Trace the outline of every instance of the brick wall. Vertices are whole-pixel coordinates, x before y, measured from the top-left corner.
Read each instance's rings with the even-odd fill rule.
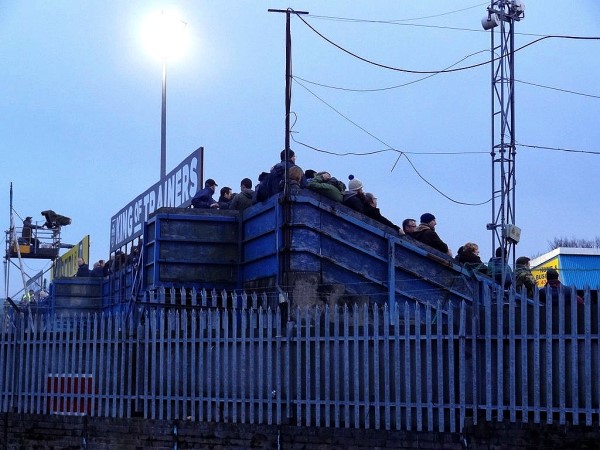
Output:
[[[79,416],[39,415],[5,413],[0,416],[2,421],[1,446],[7,449],[174,449],[235,449],[330,450],[425,449],[461,450],[466,449],[553,449],[557,448],[584,449],[600,449],[600,434],[598,426],[590,427],[566,427],[547,425],[536,425],[484,423],[477,426],[467,426],[465,436],[450,433],[406,432],[305,427],[222,423],[203,423],[187,421],[164,421],[139,419],[114,419]]]

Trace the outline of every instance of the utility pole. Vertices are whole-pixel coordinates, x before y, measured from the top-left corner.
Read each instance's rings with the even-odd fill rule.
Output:
[[[308,14],[308,11],[297,11],[289,8],[285,10],[273,9],[268,9],[268,12],[286,13],[286,51],[285,84],[285,153],[284,192],[282,204],[283,219],[282,223],[283,247],[278,253],[278,274],[276,285],[280,292],[280,307],[288,306],[288,312],[291,299],[285,300],[285,295],[284,291],[281,287],[283,282],[283,288],[288,285],[287,275],[291,269],[290,257],[291,239],[291,206],[289,192],[289,186],[287,161],[290,161],[290,119],[291,105],[292,83],[292,55],[291,32],[291,14]]]
[[[492,90],[492,147],[491,151],[492,163],[492,222],[487,225],[487,229],[492,231],[492,254],[495,255],[496,248],[501,248],[502,258],[507,263],[510,257],[514,268],[515,258],[515,246],[520,240],[520,229],[515,225],[516,187],[515,170],[516,164],[514,68],[514,24],[524,18],[524,6],[520,0],[492,0],[487,15],[482,21],[483,29],[491,30]],[[507,276],[505,263],[502,267],[502,283],[503,287]],[[499,44],[495,42],[496,34],[493,29],[498,27]]]

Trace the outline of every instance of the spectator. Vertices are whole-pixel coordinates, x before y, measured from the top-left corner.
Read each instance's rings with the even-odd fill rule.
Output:
[[[585,329],[584,316],[584,300],[580,296],[576,294],[575,313],[574,317],[572,313],[573,307],[573,298],[572,287],[564,286],[559,280],[559,274],[557,270],[549,268],[546,272],[546,282],[545,287],[539,290],[539,299],[542,304],[552,303],[552,324],[551,333],[559,333],[561,330],[561,315],[562,319],[563,332],[566,334],[575,333],[583,334]],[[561,293],[564,300],[564,310],[560,312],[560,303]],[[572,322],[575,318],[575,324]]]
[[[197,208],[205,209],[214,208],[219,209],[219,204],[212,197],[218,185],[216,183],[213,179],[208,179],[205,183],[205,188],[198,191],[195,195],[192,200],[192,207]]]
[[[252,203],[262,202],[269,198],[269,186],[268,184],[270,176],[270,172],[261,172],[258,178],[258,183],[254,192]]]
[[[75,277],[88,277],[90,276],[90,272],[88,264],[87,264],[81,257],[77,259],[78,269],[76,273]]]
[[[365,193],[366,203],[364,209],[367,216],[375,220],[396,230],[400,234],[405,234],[400,227],[392,222],[381,214],[379,209],[377,206],[377,198],[371,193]]]
[[[307,187],[312,190],[328,198],[340,203],[343,201],[343,192],[345,188],[341,182],[331,176],[329,172],[318,172],[312,179],[312,180]]]
[[[528,298],[533,298],[536,285],[535,279],[530,269],[530,257],[522,256],[516,259],[515,274],[515,283],[517,291],[521,292],[522,287],[525,287]]]
[[[498,247],[495,252],[495,257],[491,258],[488,263],[488,275],[494,279],[498,284],[503,285],[504,288],[507,289],[512,285],[512,279],[513,275],[512,271],[506,261],[507,253],[502,247]],[[502,272],[504,268],[505,279],[502,281]]]
[[[307,185],[313,180],[317,173],[315,170],[309,169],[304,172],[306,179]]]
[[[240,184],[240,192],[235,195],[232,200],[230,205],[230,209],[235,210],[242,211],[252,205],[252,201],[254,196],[254,192],[252,189],[252,181],[248,178],[244,178]]]
[[[479,248],[477,244],[470,242],[468,242],[459,249],[457,256],[457,261],[462,264],[471,269],[482,273],[487,274],[487,267],[480,258],[479,253]]]
[[[414,232],[412,233],[412,237],[419,241],[432,247],[452,257],[452,253],[447,244],[441,240],[435,229],[436,224],[437,225],[436,219],[434,215],[430,213],[423,213],[420,219],[421,222]]]
[[[402,228],[405,234],[407,235],[411,235],[416,231],[417,225],[416,220],[411,218],[408,218],[403,220],[402,224]]]
[[[94,263],[93,268],[90,274],[91,277],[103,277],[103,260],[101,260]]]
[[[354,177],[354,175],[349,175],[348,190],[343,193],[343,204],[353,209],[354,210],[364,214],[366,199],[365,195],[363,191],[363,186],[362,182]]]
[[[288,153],[289,157],[286,161],[286,150],[281,150],[280,157],[281,161],[271,169],[268,179],[268,197],[269,197],[283,191],[285,186],[285,178],[287,174],[289,180],[289,172],[292,167],[296,166],[296,157],[294,151],[290,149]],[[298,183],[300,188],[305,188],[307,185],[306,178],[302,170],[302,174]]]
[[[232,188],[226,186],[220,189],[220,196],[218,201],[219,207],[219,209],[230,209],[230,204],[232,200],[233,195]]]
[[[301,188],[302,178],[305,176],[301,168],[297,166],[291,166],[288,172],[289,187],[288,185],[289,190],[288,192],[293,195],[298,194]]]

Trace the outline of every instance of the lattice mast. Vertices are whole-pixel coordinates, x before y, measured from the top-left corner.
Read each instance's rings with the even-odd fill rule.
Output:
[[[516,180],[515,176],[516,160],[514,71],[514,24],[524,18],[524,8],[522,2],[513,0],[495,0],[488,8],[488,14],[482,22],[484,29],[491,30],[492,90],[492,146],[491,150],[492,164],[492,222],[486,226],[492,233],[492,255],[498,247],[502,249],[502,256],[508,262],[515,263],[515,247],[520,237],[520,230],[515,224],[516,200]],[[506,276],[504,265],[502,271],[503,283]]]

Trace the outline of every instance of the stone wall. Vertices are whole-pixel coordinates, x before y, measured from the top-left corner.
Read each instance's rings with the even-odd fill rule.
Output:
[[[124,419],[114,419],[80,416],[5,413],[0,416],[2,421],[1,446],[6,449],[213,449],[269,449],[296,450],[429,449],[461,450],[466,449],[553,449],[560,448],[583,449],[600,449],[600,434],[598,426],[590,427],[573,427],[499,423],[487,423],[467,427],[465,435],[451,433],[366,430],[265,425],[148,420],[140,418]]]

